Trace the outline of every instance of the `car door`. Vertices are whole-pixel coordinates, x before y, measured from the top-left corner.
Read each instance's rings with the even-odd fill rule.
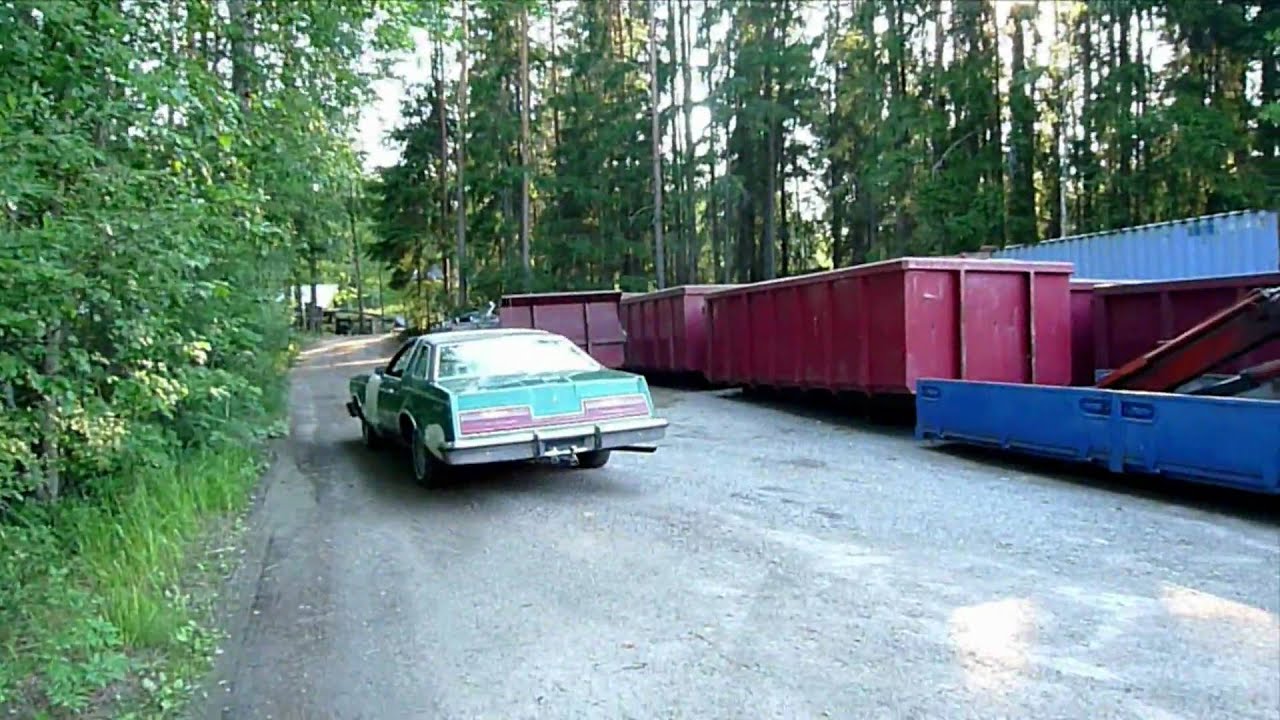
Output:
[[[420,343],[413,343],[405,346],[389,363],[382,375],[377,393],[378,397],[376,409],[379,427],[385,432],[394,432],[398,425],[398,417],[404,402],[403,384],[405,372],[419,352]]]
[[[432,348],[429,343],[422,343],[407,367],[405,374],[401,377],[400,402],[400,407],[409,411],[416,422],[422,422],[422,404],[430,371]]]

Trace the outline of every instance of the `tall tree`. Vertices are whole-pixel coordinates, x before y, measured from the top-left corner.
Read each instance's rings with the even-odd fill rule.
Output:
[[[663,240],[663,215],[662,208],[663,182],[661,156],[661,130],[659,104],[659,96],[656,0],[649,0],[648,14],[649,22],[649,59],[651,110],[652,176],[653,194],[653,234],[655,258],[656,281],[659,289],[666,288],[666,264]]]
[[[530,170],[529,107],[531,102],[528,57],[528,7],[522,4],[520,11],[520,102],[521,126],[520,149],[521,175],[521,211],[520,230],[521,262],[524,288],[525,292],[532,292],[532,276],[530,260]]]
[[[466,235],[467,231],[466,183],[465,178],[466,160],[467,102],[469,90],[468,73],[468,45],[469,39],[467,10],[468,0],[462,0],[460,4],[460,23],[461,41],[459,45],[459,54],[460,76],[457,92],[459,130],[455,144],[457,154],[456,165],[456,242],[454,262],[457,274],[456,285],[456,304],[460,309],[467,304],[467,276],[468,268]]]
[[[1009,104],[1010,108],[1009,176],[1007,240],[1013,243],[1032,243],[1037,241],[1036,218],[1035,160],[1036,110],[1031,91],[1036,79],[1035,71],[1027,62],[1027,33],[1035,18],[1036,6],[1018,5],[1009,14],[1009,29],[1012,50]]]

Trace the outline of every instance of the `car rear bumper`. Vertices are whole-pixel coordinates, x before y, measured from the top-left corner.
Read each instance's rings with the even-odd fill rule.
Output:
[[[654,442],[664,438],[668,420],[656,418],[642,418],[520,432],[513,432],[462,439],[444,444],[441,448],[442,459],[449,465],[459,465],[514,461],[558,457],[599,450],[622,449]]]

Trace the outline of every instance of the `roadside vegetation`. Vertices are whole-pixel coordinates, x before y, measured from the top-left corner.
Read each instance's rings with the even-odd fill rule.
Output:
[[[265,440],[284,431],[284,372],[296,346],[289,286],[314,280],[311,268],[349,251],[350,197],[360,175],[350,133],[377,66],[361,60],[403,43],[406,34],[390,20],[407,16],[413,5],[375,19],[370,3],[8,1],[0,6],[0,291],[0,714],[5,717],[164,716],[176,713],[199,681],[215,646],[208,601],[233,557],[234,514],[245,506],[263,465]]]

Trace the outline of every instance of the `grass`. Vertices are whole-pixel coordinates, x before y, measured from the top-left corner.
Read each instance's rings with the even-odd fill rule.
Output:
[[[106,619],[119,628],[126,645],[162,646],[186,621],[182,599],[172,595],[187,567],[187,551],[207,524],[207,518],[239,510],[257,478],[258,469],[254,453],[243,446],[229,446],[206,450],[145,473],[123,497],[113,497],[105,508],[94,508],[82,522],[76,522],[72,539],[97,592],[103,599]]]
[[[200,551],[208,546],[212,529],[226,530],[225,518],[244,508],[261,470],[259,455],[251,446],[227,443],[178,455],[133,474],[126,487],[94,500],[74,500],[63,504],[41,523],[0,526],[0,580],[6,584],[0,595],[0,716],[43,718],[72,717],[87,712],[100,717],[171,717],[181,709],[205,672],[217,637],[210,627],[212,600],[227,556]]]
[[[51,507],[29,504],[0,520],[0,718],[49,719],[76,717],[132,719],[177,717],[209,671],[218,636],[215,609],[218,590],[238,559],[235,545],[242,515],[264,467],[263,439],[287,433],[285,371],[308,339],[295,336],[286,352],[262,369],[268,378],[255,411],[239,414],[205,446],[147,451],[134,468],[94,482],[91,497],[64,497]]]

